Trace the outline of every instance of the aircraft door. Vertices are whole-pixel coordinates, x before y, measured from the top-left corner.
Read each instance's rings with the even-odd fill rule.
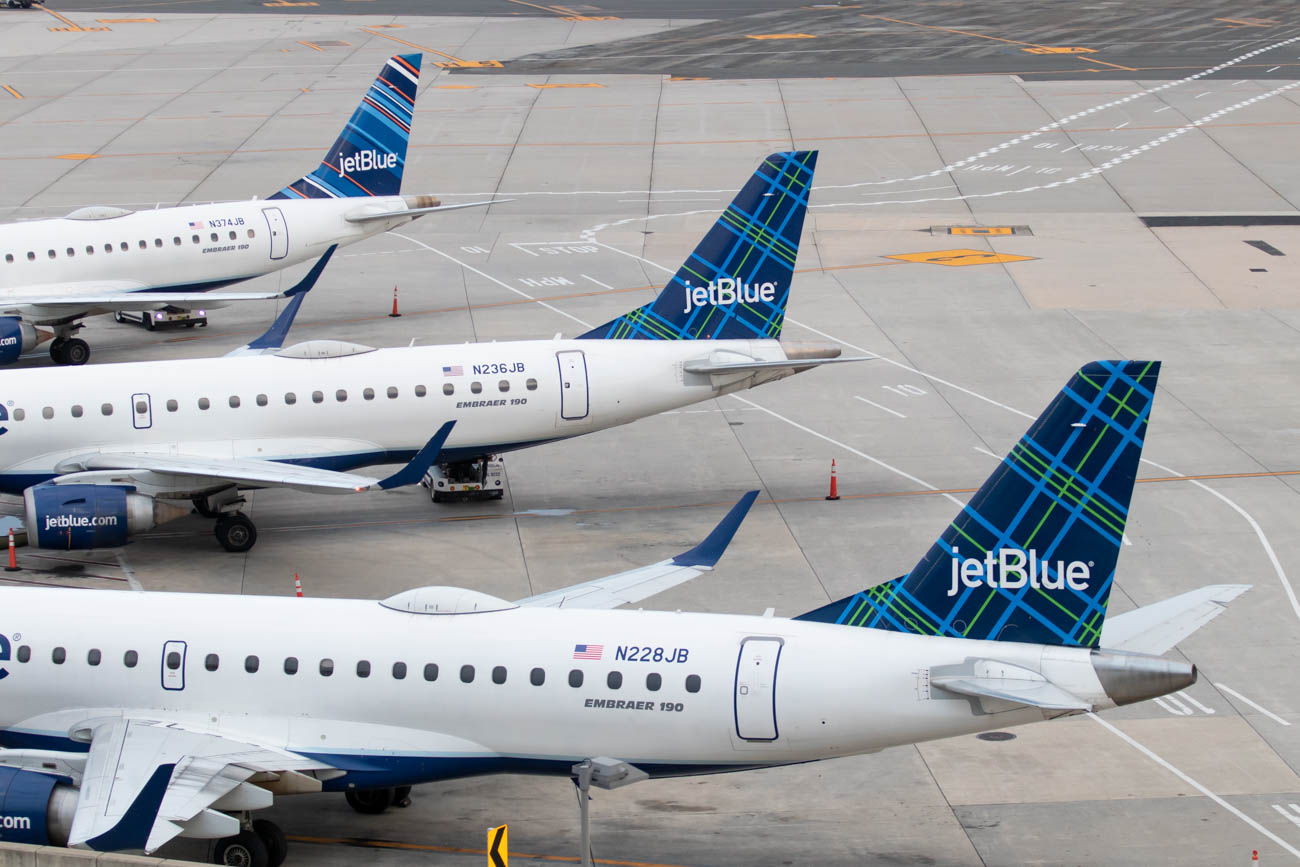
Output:
[[[783,639],[769,637],[747,638],[742,642],[737,665],[735,688],[735,716],[737,736],[745,740],[772,741],[778,739],[775,702],[775,682]]]
[[[163,650],[161,676],[163,690],[178,691],[184,690],[185,685],[185,669],[187,650],[185,641],[166,641]]]
[[[560,414],[562,419],[575,420],[586,418],[589,410],[588,378],[584,352],[577,350],[557,352],[561,386],[561,407]]]
[[[262,209],[270,235],[270,259],[275,260],[285,258],[288,253],[288,239],[287,226],[282,211],[277,207],[268,207]]]
[[[151,401],[150,395],[146,393],[132,394],[133,422],[135,429],[150,429],[152,424]]]

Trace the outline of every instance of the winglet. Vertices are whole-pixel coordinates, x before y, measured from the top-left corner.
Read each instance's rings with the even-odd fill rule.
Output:
[[[377,483],[376,487],[386,490],[418,483],[433,464],[455,425],[455,421],[450,421],[445,423],[409,463],[400,470]]]
[[[282,296],[291,299],[266,332],[239,349],[229,354],[234,355],[257,353],[268,350],[277,350],[281,348],[300,307],[307,294],[314,286],[338,246],[331,245],[302,280],[285,292]]]
[[[675,565],[702,568],[712,568],[720,559],[760,492],[756,490],[745,494],[702,542],[693,548],[674,557],[671,562]]]

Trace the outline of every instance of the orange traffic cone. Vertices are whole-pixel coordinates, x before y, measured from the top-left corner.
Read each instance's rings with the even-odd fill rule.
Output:
[[[389,315],[390,318],[400,317],[401,315],[398,310],[398,287],[395,285],[394,289],[392,311]]]
[[[1259,865],[1260,861],[1258,853],[1258,850],[1252,850],[1251,863],[1252,867],[1256,867]]]
[[[830,484],[829,495],[824,499],[829,500],[838,500],[839,498],[837,486],[836,467],[835,459],[832,460],[830,475]]]
[[[302,584],[298,573],[295,573],[295,590],[297,598],[303,598],[303,593]]]
[[[9,561],[4,571],[19,571],[16,560],[16,551],[13,528],[10,528],[8,534]]]

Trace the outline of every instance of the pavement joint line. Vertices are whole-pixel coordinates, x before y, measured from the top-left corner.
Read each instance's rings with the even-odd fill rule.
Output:
[[[1159,765],[1163,767],[1257,831],[1265,836],[1296,858],[1300,860],[1300,851],[1215,793],[1111,723],[1092,712],[1087,712],[1087,716]]]
[[[1213,686],[1220,691],[1225,692],[1270,718],[1276,722],[1283,726],[1289,727],[1291,723],[1278,715],[1272,712],[1228,686],[1218,682],[1214,682]]]

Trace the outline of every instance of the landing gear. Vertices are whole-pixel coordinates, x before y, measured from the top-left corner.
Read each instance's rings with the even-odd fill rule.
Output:
[[[90,348],[86,342],[78,338],[60,338],[55,339],[50,346],[50,354],[55,363],[62,365],[84,365],[90,357]]]
[[[267,849],[269,858],[269,867],[280,867],[287,856],[288,844],[286,837],[282,829],[272,821],[259,819],[252,822],[252,830],[261,840]]]
[[[359,813],[367,815],[378,815],[383,813],[394,804],[396,791],[392,789],[383,789],[361,790],[350,789],[345,792],[345,798],[350,807]],[[409,787],[404,787],[406,791],[409,795]]]
[[[203,494],[192,498],[194,510],[202,517],[212,519],[216,519],[220,517],[222,513],[219,508],[213,508],[209,503],[209,498]]]
[[[251,549],[257,540],[257,532],[254,523],[242,513],[238,512],[225,514],[217,520],[214,531],[219,542],[226,551],[233,553],[244,553]]]
[[[213,863],[233,867],[273,867],[267,846],[260,835],[253,830],[244,830],[237,835],[219,840],[214,848]]]

